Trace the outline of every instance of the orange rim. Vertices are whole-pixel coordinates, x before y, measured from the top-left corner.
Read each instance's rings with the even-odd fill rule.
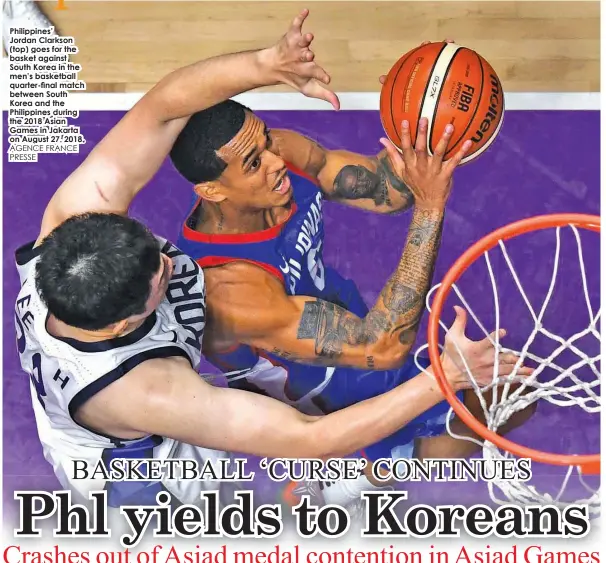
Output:
[[[476,260],[486,251],[496,246],[500,240],[507,240],[528,232],[571,225],[600,233],[600,216],[569,213],[536,216],[512,223],[496,230],[471,246],[452,266],[445,276],[433,299],[428,328],[428,347],[430,359],[438,384],[454,411],[464,423],[478,434],[498,447],[521,457],[548,464],[562,466],[578,466],[583,474],[600,474],[600,454],[584,455],[563,455],[540,451],[513,442],[490,430],[472,415],[458,398],[446,378],[441,362],[439,344],[439,320],[446,300],[449,295],[453,285],[470,266]]]

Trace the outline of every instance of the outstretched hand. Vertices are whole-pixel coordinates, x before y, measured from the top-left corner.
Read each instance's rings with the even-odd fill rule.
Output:
[[[515,366],[519,359],[514,353],[497,353],[493,343],[496,339],[496,332],[480,341],[472,341],[464,334],[467,320],[467,313],[465,309],[455,306],[456,317],[446,336],[444,350],[442,356],[442,365],[447,379],[456,391],[473,387],[470,374],[480,388],[492,383],[496,371],[497,377],[505,377],[511,375],[525,377],[532,374],[533,368],[521,365],[516,370]],[[499,339],[505,337],[506,332],[503,328],[499,330]]]
[[[272,47],[268,50],[270,63],[273,70],[278,73],[278,81],[286,84],[299,91],[308,97],[322,99],[329,102],[337,111],[341,105],[335,93],[328,87],[331,79],[328,73],[315,62],[315,54],[311,48],[314,37],[312,33],[303,33],[302,26],[309,14],[309,10],[305,9],[294,19],[285,35]]]
[[[410,124],[406,120],[402,122],[401,135],[401,153],[386,137],[380,140],[385,149],[394,171],[403,182],[407,185],[414,196],[416,207],[436,208],[443,209],[450,193],[453,173],[471,146],[471,141],[465,141],[457,153],[450,160],[444,161],[444,157],[448,148],[449,141],[454,131],[452,124],[446,125],[444,132],[431,156],[428,153],[428,118],[421,118],[418,127],[415,145],[413,148],[411,137]]]

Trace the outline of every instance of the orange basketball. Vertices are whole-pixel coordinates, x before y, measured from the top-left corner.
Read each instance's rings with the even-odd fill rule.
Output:
[[[466,140],[471,139],[473,143],[462,162],[468,162],[476,158],[489,147],[496,137],[501,126],[504,114],[504,97],[500,80],[491,65],[473,50],[451,43],[441,42],[427,44],[416,48],[400,58],[390,71],[381,90],[380,113],[383,126],[388,137],[396,146],[400,147],[401,124],[404,119],[409,120],[412,142],[415,143],[419,120],[423,117],[428,118],[428,150],[431,155],[449,122],[454,126],[454,132],[450,140],[445,159],[452,157]]]

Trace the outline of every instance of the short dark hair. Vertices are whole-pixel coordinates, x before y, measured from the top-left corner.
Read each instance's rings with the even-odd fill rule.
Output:
[[[160,268],[160,245],[152,233],[141,223],[125,216],[103,213],[88,213],[71,217],[51,232],[44,240],[40,248],[40,257],[36,266],[35,279],[38,292],[52,315],[70,326],[88,330],[98,330],[134,315],[143,313],[150,294],[151,280]]]
[[[200,112],[193,114],[173,145],[170,155],[173,164],[179,173],[192,184],[215,180],[220,177],[227,165],[215,152],[233,139],[242,127],[245,119],[246,111],[250,111],[246,106],[232,100],[227,100]]]

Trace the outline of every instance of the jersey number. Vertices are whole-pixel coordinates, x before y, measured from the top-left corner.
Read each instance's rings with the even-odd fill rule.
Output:
[[[42,373],[42,357],[40,353],[34,353],[32,356],[32,372],[30,375],[30,379],[34,387],[38,399],[42,407],[45,408],[45,403],[43,398],[46,397],[46,393]],[[25,351],[26,345],[26,340],[23,325],[17,314],[16,313],[15,318],[18,329],[17,340],[18,351],[21,355]],[[69,378],[60,379],[61,371],[59,368],[53,378],[55,381],[60,380],[62,390],[65,386]]]
[[[322,242],[321,240],[317,246],[309,251],[307,259],[310,276],[318,290],[323,291],[325,287],[325,272],[321,254]]]
[[[34,386],[38,399],[42,407],[45,408],[45,404],[43,399],[46,395],[46,393],[42,376],[41,363],[41,356],[38,352],[32,355],[32,372],[30,376],[32,383]]]
[[[46,396],[46,392],[43,380],[42,371],[42,359],[40,353],[35,353],[32,357],[32,374],[29,376],[34,386],[38,399],[42,407],[45,408],[44,397]],[[60,380],[61,369],[58,369],[53,377],[54,381]],[[65,378],[62,382],[61,388],[63,389],[69,378]]]

